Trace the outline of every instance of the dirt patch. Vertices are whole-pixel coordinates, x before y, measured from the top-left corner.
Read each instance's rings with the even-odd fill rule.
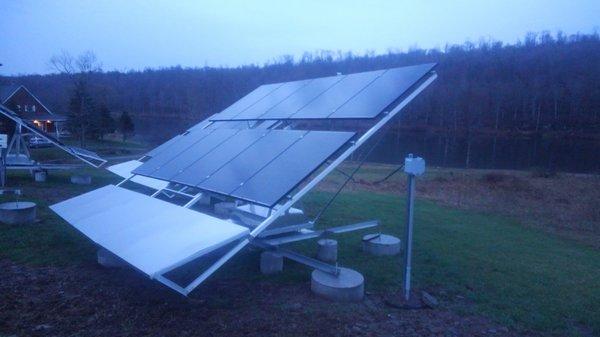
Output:
[[[516,332],[477,316],[462,316],[445,309],[402,310],[390,308],[384,304],[385,294],[369,294],[363,302],[347,304],[335,303],[320,299],[311,294],[308,284],[284,285],[263,281],[250,283],[235,279],[210,281],[186,299],[130,270],[109,270],[93,265],[59,268],[50,267],[38,268],[16,265],[7,261],[0,261],[0,268],[4,271],[0,276],[0,333],[21,336],[285,336],[510,336],[536,335],[530,332]]]

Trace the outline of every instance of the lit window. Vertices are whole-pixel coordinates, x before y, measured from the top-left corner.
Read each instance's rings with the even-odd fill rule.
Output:
[[[32,105],[32,112],[36,112],[36,105]]]
[[[24,111],[27,112],[28,112],[28,105],[24,105]]]

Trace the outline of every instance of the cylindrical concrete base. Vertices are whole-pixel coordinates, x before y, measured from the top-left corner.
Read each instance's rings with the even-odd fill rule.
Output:
[[[81,185],[87,185],[91,184],[91,180],[92,180],[91,176],[87,175],[74,175],[70,177],[71,183]]]
[[[325,298],[337,301],[361,301],[364,295],[364,277],[359,272],[346,268],[340,268],[340,272],[337,276],[318,270],[314,270],[311,275],[311,290],[316,294]]]
[[[337,251],[338,244],[336,240],[330,239],[321,239],[317,241],[318,246],[317,255],[317,259],[318,259],[324,262],[331,263],[335,263],[337,260]]]
[[[373,255],[396,255],[400,253],[401,249],[401,240],[398,238],[390,235],[382,234],[368,234],[363,237],[362,241],[362,245],[363,251]]]
[[[45,182],[47,177],[47,172],[42,170],[43,171],[34,171],[33,174],[35,182]]]
[[[9,202],[0,204],[0,222],[8,224],[18,224],[29,223],[33,222],[36,218],[36,204],[32,202],[21,201],[19,202]]]
[[[103,248],[99,248],[97,252],[97,260],[99,264],[105,267],[110,268],[120,268],[128,266],[123,260],[114,254],[107,250]]]
[[[260,267],[261,273],[266,274],[272,274],[280,272],[283,270],[283,256],[275,252],[265,251],[261,253],[260,260]]]

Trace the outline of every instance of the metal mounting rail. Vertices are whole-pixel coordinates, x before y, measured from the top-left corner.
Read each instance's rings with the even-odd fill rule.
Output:
[[[269,239],[264,239],[260,240],[260,241],[273,246],[284,244],[316,238],[320,237],[329,233],[336,234],[369,228],[376,227],[379,225],[379,220],[370,221],[353,224],[342,226],[330,228],[324,230],[312,231],[305,233],[280,237]]]
[[[340,271],[338,267],[315,259],[290,250],[267,244],[260,240],[256,240],[251,243],[258,247],[266,250],[270,250],[276,252],[289,259],[297,262],[333,275],[338,275]]]

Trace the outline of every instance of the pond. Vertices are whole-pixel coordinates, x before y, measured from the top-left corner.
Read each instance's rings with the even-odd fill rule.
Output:
[[[574,137],[496,137],[485,135],[473,136],[469,145],[465,136],[454,136],[446,137],[445,135],[426,132],[392,130],[386,133],[369,157],[367,161],[391,164],[401,164],[408,152],[425,158],[429,166],[464,168],[499,169],[507,169],[528,170],[533,168],[554,171],[585,173],[600,173],[600,141]],[[188,121],[167,119],[163,121],[136,119],[136,128],[143,138],[152,144],[159,144],[196,123]],[[160,132],[152,134],[144,133],[150,130],[156,131],[156,125],[160,125]],[[361,158],[360,154],[352,159]],[[373,139],[378,139],[377,134]]]

